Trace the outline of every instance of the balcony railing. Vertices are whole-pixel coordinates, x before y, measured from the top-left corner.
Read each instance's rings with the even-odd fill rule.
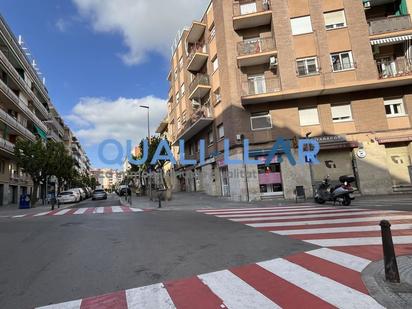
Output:
[[[212,118],[213,113],[212,115],[211,107],[208,105],[204,105],[196,109],[189,119],[179,128],[178,135],[180,135],[190,128],[191,127],[198,121],[201,119]]]
[[[15,145],[12,143],[2,138],[0,138],[0,149],[3,149],[9,152],[14,153],[14,151]]]
[[[25,113],[27,117],[28,117],[40,128],[44,131],[46,132],[47,131],[47,127],[45,125],[29,108],[14,92],[0,79],[0,88],[4,93],[7,96]]]
[[[260,12],[268,11],[271,9],[270,6],[270,2],[269,0],[265,0],[247,1],[242,0],[238,1],[233,2],[233,13],[234,17],[247,15]]]
[[[191,46],[189,50],[189,54],[188,61],[190,63],[196,54],[197,53],[207,53],[207,49],[206,44],[203,44],[198,43],[191,45]]]
[[[43,115],[45,116],[49,115],[47,110],[35,95],[26,80],[24,80],[16,70],[10,63],[8,59],[1,50],[0,52],[0,59],[5,66],[6,66],[13,76],[15,81],[21,86],[30,97],[34,104]]]
[[[196,74],[196,76],[190,85],[190,92],[192,92],[199,86],[210,86],[210,80],[209,75],[200,73],[198,74]]]
[[[382,59],[375,61],[378,69],[380,79],[399,77],[403,76],[412,75],[412,59],[408,59],[403,57],[401,57],[394,60]]]
[[[242,82],[242,96],[251,96],[265,94],[273,93],[281,91],[281,85],[280,80],[277,76],[273,78],[264,78],[250,79],[246,81]]]
[[[397,16],[387,17],[379,19],[371,20],[368,21],[369,27],[369,31],[370,35],[374,35],[399,31],[412,29],[412,24],[410,16],[406,15],[407,16]]]
[[[275,42],[274,42],[273,38],[264,38],[260,39],[252,40],[240,42],[238,44],[238,56],[243,56],[257,54],[272,51],[276,48]]]
[[[35,141],[36,138],[34,134],[25,127],[24,124],[20,123],[18,120],[11,116],[6,112],[2,109],[0,109],[0,119],[4,122],[9,126],[19,132],[27,138],[33,141]]]

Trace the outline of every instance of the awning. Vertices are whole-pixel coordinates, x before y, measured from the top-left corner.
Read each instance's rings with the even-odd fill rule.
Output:
[[[41,138],[47,140],[47,133],[45,132],[40,128],[36,126],[35,127],[37,132],[40,137]]]
[[[380,45],[394,43],[407,41],[412,39],[412,35],[406,35],[402,36],[399,36],[386,38],[378,39],[372,39],[371,41],[371,45]]]

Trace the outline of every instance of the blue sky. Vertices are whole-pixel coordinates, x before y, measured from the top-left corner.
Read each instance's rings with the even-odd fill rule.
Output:
[[[152,108],[152,130],[166,113],[166,101],[168,90],[166,78],[169,68],[170,46],[178,31],[195,19],[206,9],[207,0],[159,0],[155,2],[151,0],[53,0],[30,1],[23,0],[0,0],[0,11],[12,29],[16,36],[21,34],[45,77],[51,99],[65,120],[80,139],[95,167],[104,166],[97,157],[98,143],[107,138],[116,138],[122,143],[127,139],[140,140],[147,132],[146,113],[137,107],[141,104],[149,104]],[[182,18],[177,12],[186,9],[187,16]]]

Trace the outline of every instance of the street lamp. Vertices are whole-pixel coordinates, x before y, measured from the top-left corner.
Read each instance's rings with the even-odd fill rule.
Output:
[[[150,107],[146,105],[140,105],[141,108],[147,109],[147,121],[148,137],[148,141],[150,145]]]

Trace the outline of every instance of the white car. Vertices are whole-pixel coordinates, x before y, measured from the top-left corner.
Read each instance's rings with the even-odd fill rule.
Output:
[[[73,191],[78,193],[79,195],[79,201],[85,200],[86,198],[86,194],[82,188],[72,188],[74,189],[70,189],[70,191]]]
[[[80,198],[78,194],[78,193],[71,191],[63,191],[65,192],[61,192],[58,196],[57,199],[60,204],[70,203],[74,203],[78,202]]]

